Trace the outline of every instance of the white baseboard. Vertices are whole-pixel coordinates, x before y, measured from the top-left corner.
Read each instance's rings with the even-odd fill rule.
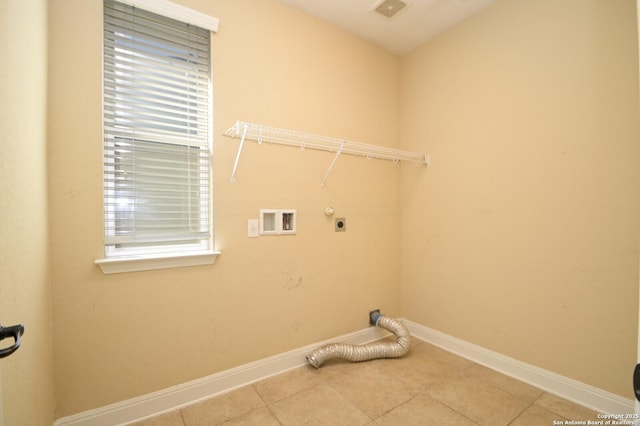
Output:
[[[509,376],[556,395],[599,412],[608,414],[635,413],[635,407],[634,401],[589,385],[520,361],[470,343],[405,319],[404,323],[414,337],[427,342]]]
[[[365,344],[380,339],[389,334],[384,330],[374,326],[333,339],[306,346],[211,375],[182,384],[96,409],[61,418],[54,422],[54,426],[105,426],[124,425],[167,412],[172,411],[208,398],[213,397],[304,365],[307,363],[305,356],[321,345],[330,342],[341,342],[353,344]]]
[[[103,426],[124,425],[177,409],[299,367],[307,363],[305,356],[319,346],[329,342],[342,342],[354,344],[362,344],[378,340],[389,333],[377,327],[370,327],[354,333],[303,347],[182,384],[96,409],[61,418],[54,422],[54,426]],[[634,401],[525,363],[470,343],[408,320],[402,320],[413,336],[417,338],[556,395],[600,412],[610,414],[633,413],[635,409]]]

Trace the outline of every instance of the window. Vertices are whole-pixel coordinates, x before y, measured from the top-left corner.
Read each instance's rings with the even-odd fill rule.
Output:
[[[96,262],[102,267],[115,261],[129,261],[137,259],[198,258],[197,264],[202,263],[200,256],[214,253],[211,211],[211,89],[210,30],[189,24],[113,0],[104,0],[104,142],[104,228],[105,260]],[[176,266],[175,262],[156,261],[155,266],[130,269],[135,270]]]

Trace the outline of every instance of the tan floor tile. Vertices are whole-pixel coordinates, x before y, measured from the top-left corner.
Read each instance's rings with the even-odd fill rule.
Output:
[[[221,423],[221,425],[230,426],[280,426],[280,423],[268,407],[263,407],[252,411],[240,417]]]
[[[421,357],[393,360],[397,362],[389,363],[387,366],[389,373],[403,382],[403,389],[411,395],[414,396],[425,391],[430,387],[451,377],[456,376],[467,367],[456,366],[436,360],[431,359],[422,355]]]
[[[585,407],[548,393],[543,393],[535,402],[534,404],[568,419],[571,420],[597,420],[597,412]]]
[[[255,389],[262,398],[265,403],[269,404],[288,397],[297,393],[314,387],[322,383],[323,379],[322,371],[311,366],[305,366],[264,380],[254,384]]]
[[[533,405],[528,408],[509,425],[512,426],[530,426],[553,425],[555,421],[563,422],[569,420],[563,417],[535,405]]]
[[[440,403],[427,395],[419,395],[394,409],[376,420],[376,424],[383,426],[391,426],[400,425],[404,426],[419,425],[460,426],[473,426],[475,423],[448,407]]]
[[[477,379],[459,375],[431,387],[426,392],[432,397],[481,425],[493,426],[506,425],[520,414],[531,403],[508,393],[492,385],[484,383]]]
[[[132,424],[129,426],[184,426],[183,418],[179,410],[177,410],[164,414],[160,415],[138,422]]]
[[[462,357],[442,349],[434,345],[427,343],[423,343],[423,345],[416,347],[416,352],[426,355],[432,363],[436,363],[442,366],[448,366],[459,371],[464,369],[474,364],[474,363]]]
[[[473,364],[467,360],[442,350],[432,345],[418,341],[418,344],[413,344],[408,354],[402,357],[388,360],[376,360],[376,362],[385,363],[384,367],[388,374],[394,377],[394,380],[401,380],[403,384],[401,389],[412,396],[416,395],[423,392],[434,384],[442,381],[452,376],[456,376]]]
[[[483,382],[497,387],[513,395],[529,401],[533,401],[542,395],[543,391],[540,389],[485,367],[478,364],[474,364],[464,371],[463,376],[466,377],[473,377]]]
[[[451,375],[456,375],[465,370],[474,364],[470,361],[451,353],[447,352],[432,345],[426,343],[413,349],[411,355],[416,359],[407,358],[412,361],[412,366],[428,366],[432,371],[434,369],[442,374]]]
[[[309,390],[304,391],[293,396],[270,405],[271,409],[283,426],[313,425],[364,425],[370,423],[371,419],[359,410],[331,386],[323,384]]]
[[[330,360],[318,370],[308,365],[186,408],[136,423],[135,426],[259,425],[382,425],[498,425],[523,426],[552,425],[553,421],[597,419],[597,413],[481,366],[427,343],[412,338],[412,347],[407,355],[394,359],[380,359],[357,363],[340,360]]]
[[[359,363],[343,375],[332,377],[328,382],[359,409],[373,419],[378,417],[388,411],[410,399],[413,396],[406,391],[402,377],[395,376],[389,368],[396,360],[382,359]]]
[[[409,362],[393,359],[395,360],[381,360],[376,362],[380,364],[375,368],[379,368],[384,375],[388,377],[388,381],[392,382],[395,387],[399,387],[405,393],[412,397],[424,390],[426,385],[421,381],[416,378],[418,371],[421,371],[421,367],[413,365]]]
[[[244,415],[258,408],[265,406],[264,402],[256,392],[252,386],[247,386],[218,397],[209,399],[199,403],[181,409],[184,420],[186,426],[208,426],[214,424],[221,423]]]

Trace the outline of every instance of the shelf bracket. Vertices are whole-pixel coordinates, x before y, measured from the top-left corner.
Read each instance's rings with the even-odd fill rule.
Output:
[[[329,175],[333,169],[338,158],[341,155],[344,148],[345,142],[342,142],[336,153],[336,154],[331,163],[322,181],[320,186],[323,187],[325,186],[325,183]]]
[[[242,135],[240,143],[233,168],[231,178],[231,182],[235,182],[237,178],[235,178],[237,170],[240,157],[244,144],[246,137],[246,136],[248,129],[248,125],[244,123],[243,130],[244,128]],[[239,130],[240,122],[236,122],[236,133],[240,131]]]

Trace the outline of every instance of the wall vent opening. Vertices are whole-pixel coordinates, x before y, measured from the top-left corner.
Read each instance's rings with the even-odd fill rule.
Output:
[[[399,0],[383,0],[375,7],[374,11],[388,18],[392,18],[399,12],[407,6],[406,2]]]

